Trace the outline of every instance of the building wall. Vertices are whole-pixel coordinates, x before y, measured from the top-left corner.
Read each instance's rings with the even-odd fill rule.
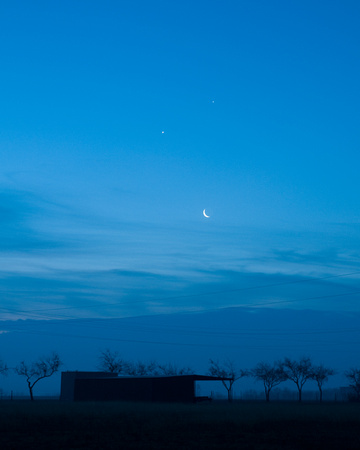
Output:
[[[92,379],[75,379],[74,401],[152,401],[152,380],[149,378],[139,378],[97,379],[92,378]]]
[[[143,401],[166,402],[194,402],[196,397],[195,386],[195,381],[208,381],[221,380],[220,378],[200,375],[167,376],[161,377],[121,377],[116,374],[105,372],[62,372],[61,377],[61,400],[90,401]]]
[[[193,379],[184,377],[165,377],[163,378],[153,378],[153,391],[152,400],[161,402],[165,401],[172,402],[195,402],[195,382]]]
[[[75,379],[74,388],[74,401],[139,401],[170,402],[194,402],[194,380],[180,377],[138,378],[124,378],[120,377],[111,379],[101,378]]]
[[[112,373],[106,372],[90,372],[73,371],[69,372],[61,372],[61,392],[60,399],[67,401],[74,401],[75,380],[81,378],[81,379],[92,378],[96,377],[97,378],[113,378],[118,375]]]

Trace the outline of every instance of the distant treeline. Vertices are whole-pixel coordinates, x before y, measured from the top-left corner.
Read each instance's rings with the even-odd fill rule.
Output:
[[[221,362],[210,359],[208,373],[210,375],[222,378],[222,383],[227,392],[228,401],[233,401],[233,384],[242,377],[252,377],[263,384],[266,401],[270,402],[270,393],[280,384],[289,380],[295,384],[298,390],[297,398],[301,403],[303,396],[303,387],[310,379],[316,383],[318,390],[318,398],[321,403],[323,399],[323,387],[330,377],[336,374],[335,370],[322,364],[316,365],[312,362],[310,357],[303,357],[296,361],[287,357],[282,360],[276,361],[271,364],[266,362],[259,362],[253,369],[239,369],[233,360],[226,360]],[[129,376],[147,376],[182,375],[194,373],[193,369],[189,367],[180,368],[171,364],[161,365],[154,361],[134,363],[123,359],[118,352],[107,349],[100,354],[98,367],[100,370]],[[352,368],[344,373],[349,382],[347,396],[349,400],[360,401],[360,369]],[[346,394],[341,390],[341,398]]]
[[[227,393],[227,398],[230,403],[233,399],[233,387],[235,382],[244,377],[252,377],[263,384],[266,402],[269,402],[271,392],[274,399],[287,399],[279,395],[280,390],[276,387],[286,381],[291,381],[297,386],[297,399],[300,403],[303,399],[303,387],[309,381],[315,382],[318,390],[318,401],[323,401],[323,386],[337,371],[322,364],[317,365],[313,363],[310,357],[303,357],[297,360],[286,357],[272,363],[260,362],[251,369],[238,368],[234,361],[226,360],[222,362],[210,359],[209,362],[208,375],[220,378]],[[179,367],[173,364],[160,364],[155,361],[145,362],[140,361],[134,362],[123,359],[118,352],[107,349],[100,352],[98,368],[99,370],[125,376],[139,377],[144,376],[168,376],[193,374],[194,370],[190,367]],[[30,399],[34,400],[33,389],[40,380],[51,376],[59,370],[63,363],[57,353],[53,351],[51,355],[39,359],[29,364],[21,361],[19,365],[12,369],[7,367],[6,363],[0,360],[0,374],[6,375],[10,370],[25,378],[29,391]],[[351,401],[360,402],[360,368],[352,368],[344,373],[349,383],[346,390],[339,390],[340,396],[339,400],[343,400],[345,395]]]

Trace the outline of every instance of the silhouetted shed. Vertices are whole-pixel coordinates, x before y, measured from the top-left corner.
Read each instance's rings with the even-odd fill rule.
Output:
[[[61,389],[61,399],[65,400],[86,401],[138,401],[161,402],[195,402],[197,399],[195,392],[195,381],[215,381],[222,380],[223,378],[201,375],[155,376],[157,377],[124,377],[109,373],[93,372],[62,372]]]
[[[116,374],[108,372],[99,372],[73,371],[61,372],[61,389],[60,400],[74,400],[75,384],[75,379],[100,378],[114,378]]]

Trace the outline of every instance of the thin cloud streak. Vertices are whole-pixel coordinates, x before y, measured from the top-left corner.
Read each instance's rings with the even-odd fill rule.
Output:
[[[358,309],[357,302],[347,294],[357,285],[358,277],[327,280],[319,278],[349,273],[359,268],[359,259],[352,247],[357,241],[355,232],[350,240],[341,227],[337,227],[338,246],[326,247],[327,231],[323,231],[321,240],[318,232],[289,232],[278,235],[278,230],[251,227],[213,226],[204,230],[202,223],[192,222],[166,224],[140,223],[104,217],[100,212],[94,215],[79,215],[70,206],[22,191],[3,191],[2,215],[5,225],[0,232],[3,242],[14,226],[18,231],[10,246],[0,251],[2,305],[8,317],[56,317],[61,318],[84,317],[113,317],[210,309],[238,305],[260,305],[276,307],[282,304],[293,307],[310,306],[316,309]],[[48,311],[40,312],[44,305],[48,305]],[[24,244],[25,235],[28,239],[28,245]],[[299,280],[305,283],[294,286]]]
[[[1,311],[4,318],[71,319],[82,317],[125,317],[151,314],[209,310],[231,306],[309,308],[320,310],[334,310],[359,311],[358,300],[360,292],[357,288],[360,274],[346,274],[321,278],[313,278],[279,274],[275,275],[226,271],[201,273],[200,281],[196,277],[190,281],[187,277],[167,276],[155,273],[118,271],[64,273],[60,279],[55,273],[52,277],[11,276],[2,278],[0,283],[3,301]]]

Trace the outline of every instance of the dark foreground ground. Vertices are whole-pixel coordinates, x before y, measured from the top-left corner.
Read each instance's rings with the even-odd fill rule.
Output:
[[[360,404],[333,404],[255,403],[176,405],[172,404],[112,403],[64,403],[56,401],[0,401],[0,449],[110,449],[332,449],[337,450],[360,449]]]

